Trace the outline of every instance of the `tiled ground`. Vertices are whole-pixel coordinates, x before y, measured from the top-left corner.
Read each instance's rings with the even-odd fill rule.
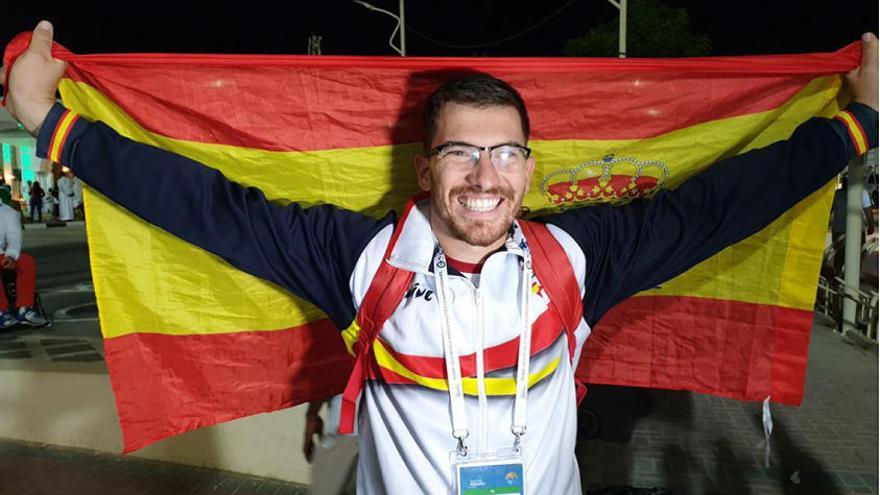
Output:
[[[742,495],[878,493],[878,354],[876,345],[860,346],[848,343],[826,326],[818,325],[813,330],[804,403],[799,407],[771,405],[774,427],[769,468],[765,467],[760,405],[683,392],[631,389],[608,391],[594,386],[591,392],[594,401],[604,393],[610,408],[604,412],[600,438],[579,442],[578,451],[584,487],[588,495],[622,495],[672,494],[679,495],[730,494]],[[205,494],[221,495],[308,494],[306,486],[179,465],[39,445],[0,441],[0,495]],[[73,342],[39,343],[47,354],[52,347],[77,346]],[[3,346],[0,352],[34,351],[35,344],[23,349]],[[70,355],[96,351],[69,347]],[[597,424],[583,423],[582,432]]]
[[[13,360],[42,358],[55,362],[91,362],[104,360],[100,349],[96,349],[87,339],[71,338],[22,338],[8,339],[9,333],[0,336],[0,360]]]
[[[124,457],[42,445],[13,442],[0,442],[0,495],[130,495],[303,495],[308,493],[307,487],[285,482],[232,473],[141,459],[133,456]]]
[[[878,493],[878,357],[876,344],[865,348],[847,343],[828,328],[818,325],[813,330],[804,402],[800,407],[771,405],[773,428],[769,469],[764,466],[763,431],[761,421],[761,405],[684,392],[627,389],[619,394],[645,413],[637,419],[629,443],[614,441],[592,440],[579,443],[578,451],[585,488],[592,489],[611,486],[661,487],[676,495],[693,495],[713,493],[746,494],[821,494]]]

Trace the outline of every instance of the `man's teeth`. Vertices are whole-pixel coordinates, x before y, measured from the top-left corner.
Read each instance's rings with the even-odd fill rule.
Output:
[[[500,198],[493,198],[491,199],[461,199],[460,202],[466,209],[473,211],[484,212],[493,210],[500,203]]]

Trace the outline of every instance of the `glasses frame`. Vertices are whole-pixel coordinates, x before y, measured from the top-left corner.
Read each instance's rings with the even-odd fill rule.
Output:
[[[529,147],[513,142],[502,143],[490,146],[478,146],[470,143],[457,141],[449,141],[436,146],[430,149],[425,157],[431,157],[439,155],[445,148],[452,146],[466,146],[475,149],[478,153],[471,156],[471,163],[473,167],[478,163],[483,151],[487,152],[491,162],[495,167],[495,163],[491,161],[492,153],[495,149],[503,147],[512,147],[517,148],[523,151],[525,160],[529,159],[532,151]]]

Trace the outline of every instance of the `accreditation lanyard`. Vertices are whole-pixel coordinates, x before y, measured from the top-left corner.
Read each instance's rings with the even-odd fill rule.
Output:
[[[434,266],[437,298],[440,310],[440,323],[448,381],[452,418],[453,436],[458,442],[458,454],[466,458],[468,450],[466,442],[469,432],[465,410],[463,386],[459,356],[456,344],[456,334],[452,331],[449,286],[448,264],[442,249],[438,243],[435,248]],[[511,431],[514,436],[514,451],[519,453],[521,438],[526,432],[526,415],[529,374],[531,331],[529,316],[529,305],[532,275],[531,258],[527,247],[523,241],[518,244],[508,242],[513,247],[522,247],[523,257],[522,266],[520,334],[516,383],[516,394],[514,404],[514,414]],[[482,353],[482,341],[477,350]]]

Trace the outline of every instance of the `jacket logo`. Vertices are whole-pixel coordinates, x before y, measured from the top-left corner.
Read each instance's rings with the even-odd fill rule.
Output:
[[[669,175],[668,167],[659,160],[640,160],[629,157],[619,157],[610,152],[600,160],[595,160],[583,163],[573,169],[558,169],[545,176],[540,187],[542,193],[550,204],[563,208],[608,202],[615,203],[626,202],[639,197],[649,197],[665,186]]]
[[[427,301],[431,301],[434,295],[434,291],[420,286],[419,282],[415,282],[407,291],[404,296],[404,299],[415,298],[423,298]]]
[[[537,295],[541,298],[546,300],[547,298],[544,291],[542,286],[541,286],[537,280],[533,280],[531,288],[532,293]]]

